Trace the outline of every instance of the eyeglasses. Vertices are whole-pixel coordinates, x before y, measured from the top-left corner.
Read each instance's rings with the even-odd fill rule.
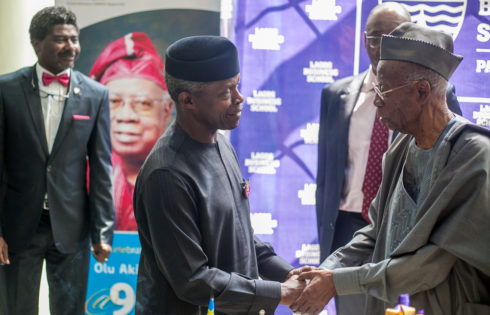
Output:
[[[415,81],[411,81],[405,84],[391,89],[386,91],[381,91],[381,88],[377,85],[373,83],[372,84],[375,92],[382,101],[385,101],[385,95],[394,91],[402,88],[408,86],[418,83],[421,80],[413,80]]]
[[[141,97],[131,98],[127,101],[121,97],[114,96],[116,97],[109,97],[110,109],[115,110],[122,108],[124,104],[129,104],[134,112],[144,115],[152,115],[154,109],[155,109],[156,105],[161,103],[164,101],[160,99],[153,99],[145,97]]]
[[[370,48],[378,48],[380,45],[381,40],[382,36],[383,35],[367,35],[366,31],[365,33],[364,31],[367,43]]]
[[[57,94],[48,92],[40,88],[39,87],[38,91],[40,98],[46,98],[50,97],[57,101],[63,101],[69,98],[69,93],[65,94]]]

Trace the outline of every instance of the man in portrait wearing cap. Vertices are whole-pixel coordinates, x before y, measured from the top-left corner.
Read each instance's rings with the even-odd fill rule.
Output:
[[[490,314],[490,258],[489,251],[490,235],[486,222],[490,222],[490,132],[452,113],[446,103],[446,84],[463,57],[453,54],[453,42],[451,36],[411,23],[403,23],[388,35],[382,36],[380,61],[377,68],[378,78],[375,103],[381,122],[400,133],[386,153],[383,162],[383,177],[378,193],[369,210],[371,224],[359,230],[348,244],[331,255],[321,264],[320,269],[303,273],[298,279],[310,279],[310,283],[296,302],[291,306],[293,310],[316,315],[334,295],[367,293],[366,314],[383,314],[386,308],[395,305],[399,294],[408,293],[414,308],[424,309],[426,314]],[[369,263],[363,263],[371,256]]]
[[[137,230],[133,209],[133,194],[136,178],[142,164],[156,142],[163,133],[171,116],[173,103],[167,91],[164,79],[164,68],[162,59],[153,45],[149,37],[144,33],[134,32],[126,35],[109,44],[98,57],[91,70],[89,76],[107,86],[109,90],[113,172],[114,198],[116,214],[115,225],[115,230]]]
[[[0,290],[7,293],[6,303],[0,306],[0,314],[38,314],[39,291],[43,262],[45,262],[47,279],[49,286],[49,301],[51,314],[84,314],[84,308],[90,257],[90,241],[92,242],[94,257],[100,262],[106,262],[110,253],[113,234],[114,214],[111,177],[111,152],[108,92],[105,87],[72,69],[80,53],[79,30],[75,14],[63,6],[46,7],[35,14],[29,28],[31,42],[38,59],[36,64],[0,77],[0,247],[0,272]],[[87,176],[90,180],[90,186],[87,192]],[[87,164],[91,170],[87,175]]]
[[[232,130],[238,126],[242,108],[243,96],[238,92],[239,76],[238,54],[235,45],[224,37],[212,36],[195,36],[181,39],[171,45],[166,51],[165,78],[169,92],[176,105],[176,120],[158,141],[141,169],[137,179],[134,198],[135,214],[142,247],[137,285],[136,314],[206,314],[209,297],[214,296],[215,314],[272,314],[279,303],[288,305],[295,300],[306,283],[297,281],[292,266],[276,255],[271,247],[253,236],[248,199],[249,185],[242,177],[236,154],[229,142],[218,130]]]

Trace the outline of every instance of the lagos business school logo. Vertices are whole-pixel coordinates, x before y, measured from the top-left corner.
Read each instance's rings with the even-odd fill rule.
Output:
[[[395,1],[405,5],[412,17],[412,22],[429,27],[433,29],[441,31],[452,36],[454,41],[456,39],[461,29],[466,11],[467,5],[467,0],[428,0],[424,1],[408,0],[401,1]]]

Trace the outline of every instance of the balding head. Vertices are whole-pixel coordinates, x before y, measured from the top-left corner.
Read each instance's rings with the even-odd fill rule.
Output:
[[[366,30],[364,39],[365,47],[369,56],[374,73],[376,74],[376,68],[379,61],[379,55],[380,49],[379,44],[381,35],[391,33],[396,27],[405,22],[410,22],[411,18],[407,9],[402,5],[396,2],[386,2],[380,4],[373,8],[368,17],[366,25]]]
[[[367,27],[371,24],[379,22],[380,18],[382,19],[389,16],[392,20],[399,21],[395,27],[402,23],[411,21],[411,17],[409,12],[402,4],[395,2],[385,2],[380,4],[379,4],[372,9],[368,17],[366,27]]]

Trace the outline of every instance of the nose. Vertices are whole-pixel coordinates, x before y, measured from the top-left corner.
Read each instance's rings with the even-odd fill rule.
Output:
[[[377,94],[375,94],[375,98],[373,103],[376,107],[380,107],[384,105],[384,103],[380,96]]]
[[[78,42],[71,39],[69,39],[64,43],[66,43],[64,48],[66,49],[64,50],[73,50],[78,48],[79,47],[79,43]]]
[[[236,89],[236,94],[234,98],[235,102],[239,104],[243,103],[244,99],[243,95],[240,93],[238,89]]]

